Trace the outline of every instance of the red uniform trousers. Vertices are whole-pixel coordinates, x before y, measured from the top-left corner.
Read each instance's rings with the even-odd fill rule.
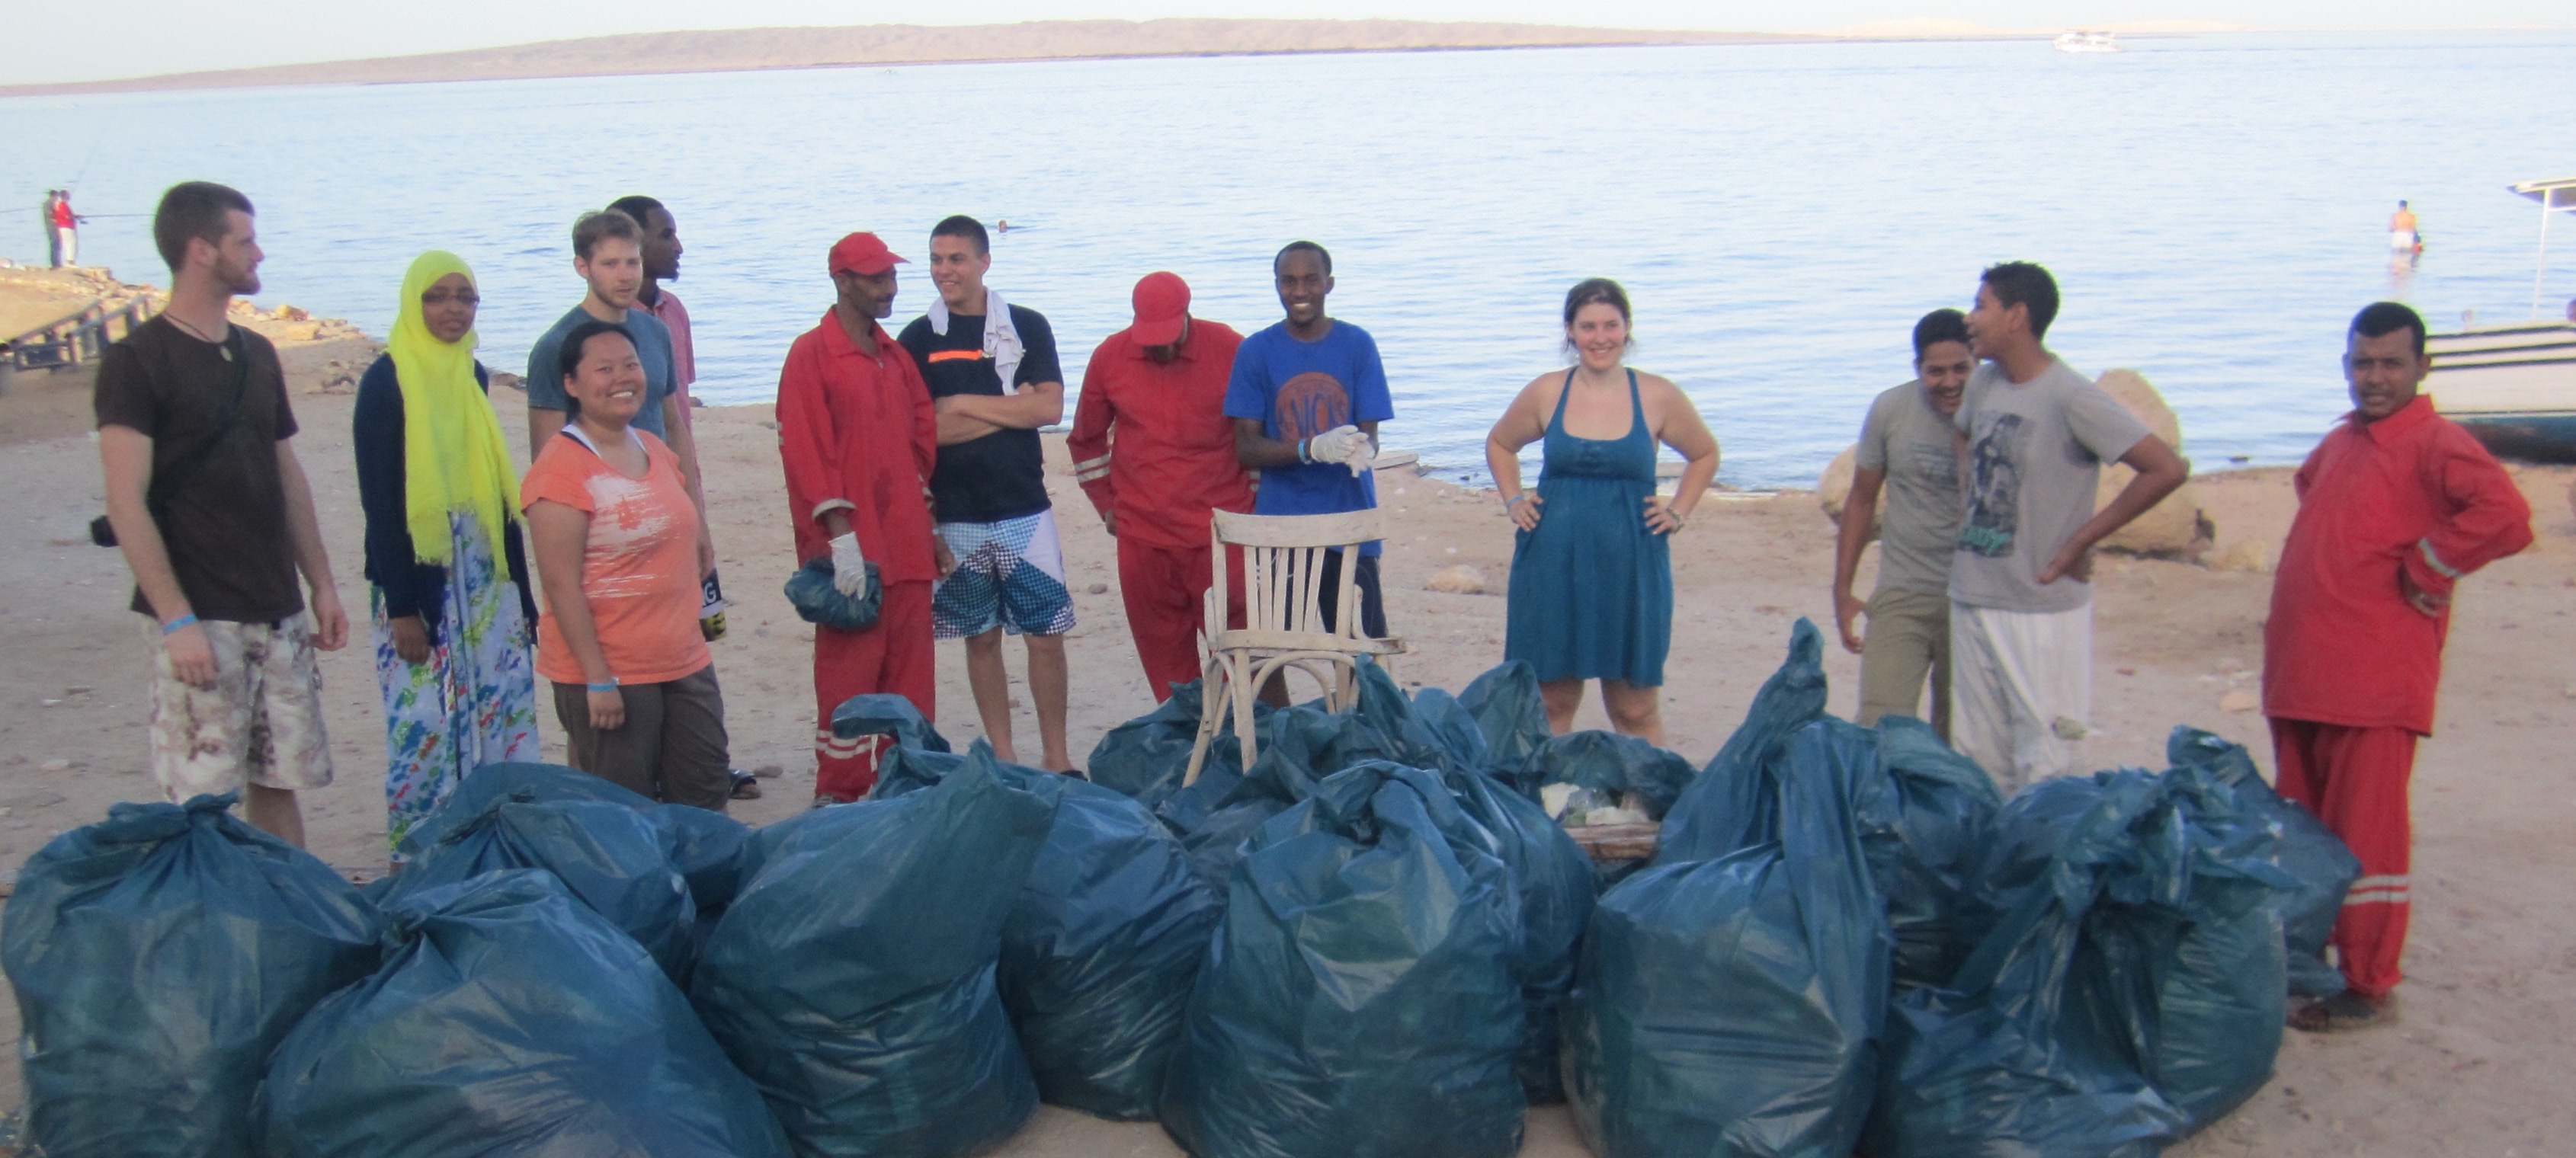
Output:
[[[880,747],[891,740],[878,736],[840,740],[831,733],[831,715],[841,704],[858,695],[883,692],[903,695],[928,719],[935,719],[936,662],[931,619],[932,583],[923,580],[884,584],[878,624],[867,632],[851,632],[815,625],[814,674],[818,706],[815,748],[818,762],[816,794],[853,802],[866,797],[876,782]]]
[[[1204,596],[1213,583],[1212,546],[1173,548],[1148,546],[1122,536],[1116,541],[1123,602],[1136,649],[1158,704],[1171,698],[1171,685],[1194,682],[1204,675],[1204,657],[1200,642],[1204,621]],[[1229,627],[1240,628],[1245,621],[1240,550],[1229,551]]]
[[[2404,727],[2351,727],[2280,718],[2269,720],[2275,742],[2279,794],[2316,814],[2356,854],[2363,874],[2349,890],[2331,939],[2350,990],[2368,998],[2386,997],[2400,981],[2402,952],[2411,912],[2409,889],[2411,842],[2409,784],[2418,736]]]

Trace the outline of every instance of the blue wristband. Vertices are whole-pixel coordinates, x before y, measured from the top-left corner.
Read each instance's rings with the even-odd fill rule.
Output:
[[[1300,464],[1305,464],[1313,461],[1309,456],[1309,439],[1301,439],[1297,444],[1297,453]]]
[[[605,683],[591,683],[587,685],[587,690],[594,694],[618,691],[619,685],[617,679],[613,678]]]
[[[168,636],[188,627],[198,625],[200,621],[198,617],[192,613],[164,623],[161,628],[163,636]]]

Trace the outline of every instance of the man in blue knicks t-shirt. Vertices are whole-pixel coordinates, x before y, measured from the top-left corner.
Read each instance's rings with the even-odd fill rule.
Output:
[[[1313,515],[1375,509],[1372,472],[1377,424],[1393,417],[1388,385],[1375,341],[1362,328],[1326,316],[1325,301],[1334,286],[1329,253],[1312,241],[1295,241],[1274,258],[1274,276],[1286,320],[1245,338],[1234,360],[1224,411],[1234,421],[1239,462],[1260,472],[1254,511],[1263,515]],[[1362,634],[1378,639],[1387,635],[1379,575],[1379,542],[1363,544],[1354,579],[1360,597]],[[1320,577],[1323,596],[1320,612],[1326,630],[1334,629],[1341,556],[1330,554]]]

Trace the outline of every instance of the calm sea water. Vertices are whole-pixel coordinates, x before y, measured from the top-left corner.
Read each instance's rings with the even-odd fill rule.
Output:
[[[197,177],[238,185],[260,203],[266,303],[288,302],[384,333],[404,265],[422,248],[453,248],[481,273],[485,361],[515,371],[533,337],[578,298],[566,231],[577,212],[634,191],[672,204],[689,250],[676,289],[695,314],[703,394],[715,403],[768,400],[787,344],[829,305],[823,251],[843,231],[874,228],[919,260],[932,222],[955,211],[1014,223],[996,245],[993,284],[1054,320],[1072,385],[1097,341],[1125,324],[1133,279],[1172,268],[1195,286],[1199,312],[1251,330],[1278,318],[1266,261],[1285,240],[1310,237],[1332,248],[1340,284],[1331,311],[1378,336],[1396,397],[1387,437],[1453,477],[1482,476],[1481,437],[1515,387],[1558,361],[1560,296],[1579,277],[1619,277],[1637,301],[1638,365],[1682,382],[1724,444],[1723,481],[1745,486],[1803,485],[1852,437],[1868,398],[1908,376],[1908,327],[1926,309],[1966,303],[1984,264],[2022,257],[2052,266],[2067,298],[2050,344],[2081,370],[2139,369],[2182,413],[2188,451],[2203,467],[2295,461],[2342,408],[2341,326],[2361,303],[2397,295],[2442,323],[2523,319],[2530,309],[2537,210],[2503,185],[2576,172],[2576,33],[2424,37],[2239,36],[2137,41],[2121,56],[2066,56],[2037,43],[1664,48],[1056,63],[1,100],[0,255],[42,256],[33,208],[45,188],[77,180],[86,258],[134,280],[164,280],[143,217],[167,183]],[[2383,222],[2401,196],[2420,210],[2430,250],[2412,273],[2390,268]],[[921,312],[932,290],[908,271],[895,321]],[[2548,313],[2576,291],[2576,258],[2561,261]]]

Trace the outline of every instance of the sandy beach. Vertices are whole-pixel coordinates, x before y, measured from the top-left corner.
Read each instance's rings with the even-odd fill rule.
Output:
[[[2564,753],[2576,747],[2576,527],[2567,468],[2516,468],[2535,513],[2536,547],[2469,580],[2459,595],[2438,729],[2417,764],[2416,912],[2397,1027],[2338,1038],[2289,1037],[2273,1083],[2235,1115],[2171,1153],[2179,1155],[2538,1155],[2563,1152],[2576,1115],[2557,1076],[2576,1065],[2576,845],[2576,788],[2566,783]],[[7,874],[57,833],[101,819],[111,802],[160,799],[145,769],[145,635],[126,605],[129,578],[119,554],[89,545],[84,525],[104,508],[89,415],[88,370],[14,375],[0,401],[0,591],[6,591],[7,662],[0,665],[0,871]],[[2097,697],[2086,765],[2158,765],[2169,728],[2190,723],[2252,745],[2268,771],[2269,743],[2254,701],[2270,575],[2247,566],[2273,557],[2295,509],[2286,470],[2206,474],[2195,484],[2230,571],[2171,561],[2109,557],[2098,573]],[[1673,546],[1677,601],[1665,712],[1676,751],[1704,762],[1731,731],[1801,615],[1828,626],[1832,530],[1811,493],[1715,494]],[[804,809],[812,790],[808,632],[778,589],[793,563],[773,422],[767,406],[702,409],[697,421],[732,633],[715,647],[737,767],[776,769],[763,800],[735,805],[736,816],[759,825]],[[363,623],[359,509],[349,448],[350,380],[374,354],[370,340],[330,323],[264,317],[249,323],[279,339],[341,596],[361,621],[354,644],[322,664],[337,782],[304,800],[313,852],[345,869],[380,868],[384,847],[382,715]],[[1455,689],[1500,660],[1511,531],[1491,496],[1393,469],[1378,476],[1390,534],[1384,565],[1391,627],[1415,649],[1395,670],[1404,683]],[[1070,635],[1072,747],[1079,760],[1108,728],[1153,707],[1119,607],[1112,544],[1074,482],[1059,437],[1048,440],[1049,466],[1081,625]],[[1048,1108],[1004,1155],[1177,1155],[1156,1126],[1109,1124]],[[959,651],[940,654],[939,726],[960,744],[978,735]],[[1525,1154],[1583,1154],[1561,1109],[1534,1110]],[[1482,571],[1486,594],[1428,591],[1432,572],[1462,562]],[[1836,711],[1854,707],[1858,658],[1830,649]],[[524,466],[523,395],[500,388],[493,399]],[[0,1112],[22,1101],[13,1049],[0,1056]],[[16,1038],[15,1005],[0,1013],[0,1035]],[[560,753],[560,730],[547,717],[549,755]],[[1023,708],[1021,742],[1034,746],[1034,724]],[[1596,702],[1586,707],[1586,726],[1606,726]],[[0,302],[23,292],[0,279]],[[1023,656],[1008,649],[1016,687]],[[1404,445],[1401,416],[1386,437]]]

